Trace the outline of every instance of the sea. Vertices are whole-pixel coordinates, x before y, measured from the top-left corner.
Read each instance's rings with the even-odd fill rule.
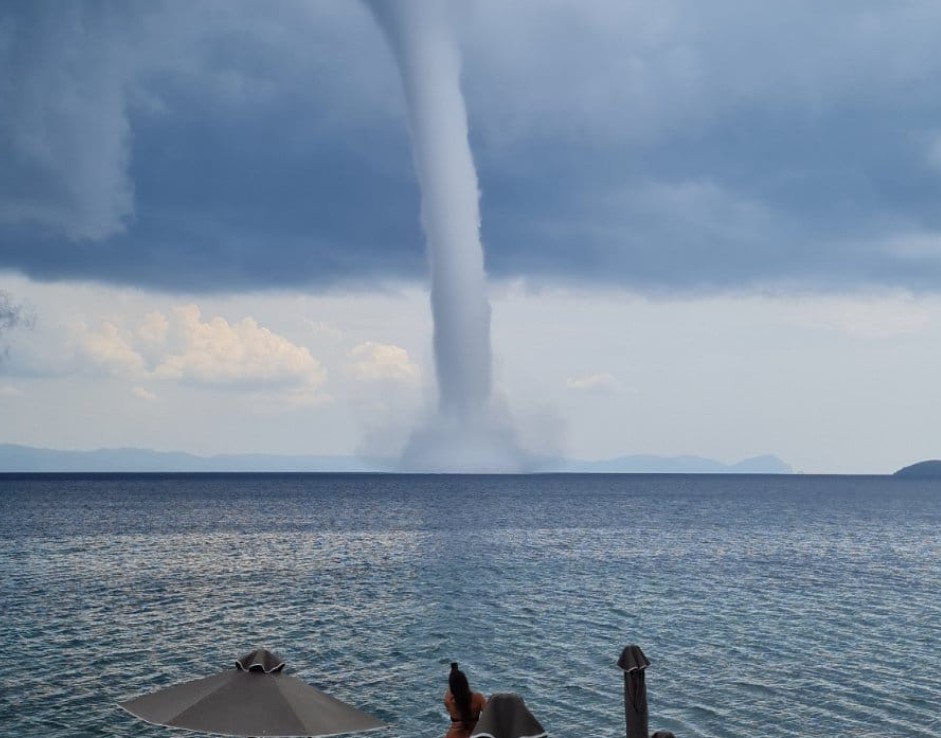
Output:
[[[624,646],[638,644],[651,662],[646,672],[650,730],[670,730],[678,737],[941,736],[941,481],[872,476],[625,475],[143,474],[24,475],[0,474],[0,736],[186,736],[192,734],[146,724],[119,708],[117,702],[231,667],[236,657],[262,646],[286,660],[287,672],[389,723],[375,738],[441,738],[448,724],[442,703],[450,661],[458,661],[476,691],[518,693],[552,737],[611,738],[624,735],[623,674],[615,665]]]

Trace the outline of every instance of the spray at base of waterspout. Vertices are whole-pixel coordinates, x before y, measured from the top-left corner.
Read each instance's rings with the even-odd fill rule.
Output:
[[[533,470],[533,459],[522,450],[512,426],[482,413],[472,418],[440,415],[413,432],[399,462],[399,471],[419,473],[438,473],[501,474],[525,473]]]

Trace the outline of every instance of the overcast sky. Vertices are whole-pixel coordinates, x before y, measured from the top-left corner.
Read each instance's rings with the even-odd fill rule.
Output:
[[[770,452],[806,472],[885,472],[941,453],[941,293],[941,5],[927,2],[519,1],[466,2],[455,9],[471,142],[481,189],[481,228],[491,292],[496,385],[530,449],[588,459],[641,453],[702,455],[728,462]],[[385,40],[364,5],[344,0],[257,3],[236,1],[102,2],[6,1],[0,4],[0,442],[72,449],[130,446],[201,453],[395,454],[435,397],[426,261],[401,83]]]

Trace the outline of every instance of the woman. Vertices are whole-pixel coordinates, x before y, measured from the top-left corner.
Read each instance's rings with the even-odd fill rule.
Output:
[[[451,724],[444,738],[469,738],[487,701],[483,694],[471,691],[466,675],[460,671],[456,662],[452,662],[449,677],[449,687],[444,696],[444,704],[451,720]]]

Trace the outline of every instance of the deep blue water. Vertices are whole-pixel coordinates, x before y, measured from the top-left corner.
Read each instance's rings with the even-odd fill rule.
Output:
[[[690,736],[941,736],[941,483],[883,477],[562,475],[518,477],[339,475],[0,475],[0,634],[6,653],[0,676],[0,734],[14,736],[185,736],[139,722],[116,707],[115,702],[182,680],[207,675],[261,645],[286,656],[288,671],[393,724],[376,738],[440,736],[447,727],[440,701],[450,660],[461,661],[475,690],[519,692],[553,737],[623,736],[622,680],[614,664],[624,644],[639,643],[652,662],[647,674],[652,727]]]

